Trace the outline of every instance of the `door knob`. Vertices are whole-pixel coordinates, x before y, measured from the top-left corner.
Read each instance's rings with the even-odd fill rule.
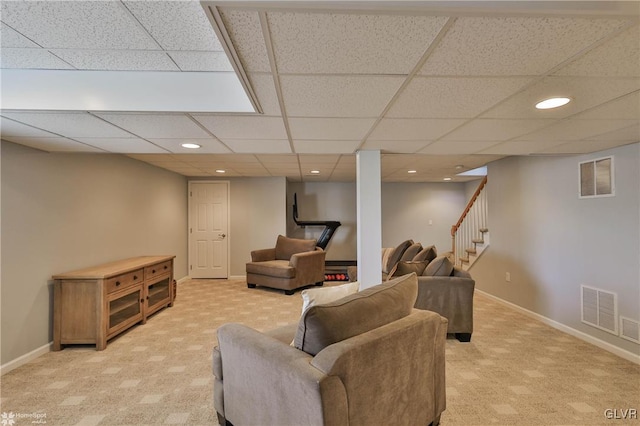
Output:
[[[219,237],[223,238],[223,240],[226,236],[226,234],[222,233],[218,235],[220,236]]]

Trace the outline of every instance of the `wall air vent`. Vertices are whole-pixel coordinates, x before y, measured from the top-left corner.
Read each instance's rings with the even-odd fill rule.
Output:
[[[631,341],[636,343],[640,343],[640,322],[637,321],[630,318],[620,316],[620,337]]]
[[[613,157],[607,157],[579,163],[579,198],[588,198],[610,196],[615,196]]]
[[[581,285],[581,302],[582,322],[613,334],[618,335],[617,307],[617,294],[609,292],[599,289],[583,285]]]

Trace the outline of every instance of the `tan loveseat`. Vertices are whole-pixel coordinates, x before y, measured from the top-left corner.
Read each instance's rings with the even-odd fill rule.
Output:
[[[321,248],[317,247],[315,239],[295,239],[279,235],[277,239],[275,248],[256,250],[251,252],[252,261],[246,264],[247,286],[252,289],[258,285],[284,290],[285,294],[289,295],[293,294],[295,289],[311,285],[322,285],[324,281],[325,253]]]
[[[435,313],[413,309],[418,290],[416,274],[410,274],[364,290],[330,303],[312,306],[304,312],[299,322],[265,334],[239,324],[225,324],[218,329],[219,346],[214,349],[213,360],[214,382],[214,404],[221,424],[246,425],[309,425],[438,424],[441,414],[445,409],[445,361],[446,319]]]

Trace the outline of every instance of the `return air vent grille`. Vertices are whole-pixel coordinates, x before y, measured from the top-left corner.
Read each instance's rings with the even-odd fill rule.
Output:
[[[640,322],[636,321],[632,319],[620,316],[620,336],[625,339],[632,341],[636,343],[640,343]]]
[[[582,318],[582,322],[616,335],[618,334],[617,307],[617,294],[598,289],[582,285],[581,290],[582,306],[581,304]]]

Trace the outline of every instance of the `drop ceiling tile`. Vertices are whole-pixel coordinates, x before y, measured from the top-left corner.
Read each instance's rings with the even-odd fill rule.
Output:
[[[477,153],[498,143],[495,141],[436,141],[422,149],[420,152],[421,154],[438,155],[449,155],[472,154]]]
[[[285,164],[294,165],[298,165],[298,159],[297,155],[293,154],[284,155],[276,154],[265,154],[263,155],[258,155],[256,156],[259,161],[266,166],[268,166],[272,164],[277,165],[287,165]]]
[[[436,77],[417,77],[412,80],[389,110],[386,117],[399,118],[419,117],[432,118],[472,118],[515,93],[531,82],[530,78],[504,78],[464,77],[458,78]]]
[[[254,153],[258,154],[263,153],[291,153],[290,145],[288,140],[280,140],[262,139],[258,140],[240,139],[228,139],[223,141],[234,153]]]
[[[628,127],[637,123],[637,120],[593,120],[573,119],[574,118],[561,121],[556,124],[528,134],[516,139],[522,141],[569,141],[582,139],[600,135],[609,132]]]
[[[249,72],[271,72],[271,69],[259,18],[258,13],[254,11],[241,10],[237,10],[226,8],[220,8],[221,15],[226,28],[245,70]]]
[[[282,117],[268,117],[257,115],[231,116],[225,115],[191,114],[194,118],[204,126],[217,137],[224,142],[228,139],[286,139],[287,136]]]
[[[123,1],[126,7],[165,50],[198,50],[223,51],[222,47],[201,5],[196,1]]]
[[[190,154],[194,153],[199,154],[214,154],[218,153],[223,154],[231,152],[226,146],[219,141],[213,138],[202,139],[188,138],[148,138],[149,141],[173,153],[181,153]],[[184,143],[194,143],[201,146],[201,148],[195,150],[193,149],[185,148],[180,145]]]
[[[640,89],[640,79],[634,78],[607,79],[597,78],[555,77],[547,77],[509,99],[482,115],[482,118],[564,118],[633,92]],[[548,110],[537,110],[534,104],[551,96],[567,96],[573,99],[570,103],[562,107]]]
[[[430,143],[430,141],[424,140],[416,140],[412,141],[406,140],[368,140],[363,144],[362,149],[369,150],[379,150],[392,153],[413,153],[421,149]]]
[[[4,138],[9,136],[26,137],[56,137],[56,135],[30,126],[4,117],[0,117],[0,135]]]
[[[610,19],[594,19],[551,17],[459,17],[453,26],[426,62],[419,73],[425,75],[538,75],[547,72],[571,56],[576,54],[608,34],[622,27],[626,22],[622,20]]]
[[[346,140],[295,140],[294,138],[293,144],[296,153],[303,154],[314,154],[337,153],[354,153],[360,144],[359,140],[352,141]]]
[[[375,122],[374,118],[293,118],[289,117],[289,122],[292,138],[297,140],[301,139],[322,140],[338,140],[342,139],[347,140],[361,140],[366,134]]]
[[[386,140],[434,140],[449,132],[464,123],[466,119],[419,119],[383,118],[368,138],[368,141],[377,140],[385,141]]]
[[[183,163],[175,159],[173,155],[169,154],[127,154],[128,157],[132,158],[152,164],[181,164]]]
[[[24,48],[2,48],[0,52],[0,67],[7,69],[73,69],[73,67],[48,51],[44,49]]]
[[[602,140],[583,140],[581,141],[574,141],[549,147],[535,152],[535,154],[581,154],[597,152],[629,144],[620,141]]]
[[[38,45],[22,35],[3,23],[0,22],[0,47],[5,48],[38,48]]]
[[[49,152],[88,152],[103,153],[104,151],[100,149],[62,137],[49,137],[45,138],[39,137],[26,137],[10,136],[3,139],[8,141]]]
[[[95,50],[85,49],[81,50],[69,49],[52,49],[51,52],[76,68],[82,70],[130,71],[178,71],[180,70],[165,52],[159,51],[119,50]]]
[[[559,70],[556,75],[588,76],[592,77],[596,76],[617,77],[640,77],[640,37],[640,27],[636,24],[635,26],[600,46],[590,51],[573,62]]]
[[[207,52],[185,51],[173,51],[168,53],[175,62],[181,71],[213,71],[217,72],[234,71],[232,66],[224,52]]]
[[[299,155],[300,165],[308,165],[327,164],[334,165],[340,158],[340,154],[328,154],[316,155],[303,154]]]
[[[249,78],[254,91],[257,97],[263,112],[266,115],[280,116],[281,112],[272,74],[250,73]]]
[[[130,137],[132,138],[76,138],[75,140],[101,149],[108,152],[117,153],[166,153],[166,150],[142,139]]]
[[[96,113],[95,115],[140,137],[145,138],[210,138],[211,136],[206,131],[201,128],[185,114],[147,114],[131,113],[127,114],[123,113]]]
[[[640,142],[640,124],[636,123],[628,127],[621,128],[610,132],[603,133],[593,137],[587,138],[584,140],[605,141],[638,142]]]
[[[492,146],[480,152],[483,154],[508,155],[526,155],[543,152],[553,147],[566,142],[562,141],[562,142],[555,140],[538,140],[534,141],[513,141],[503,142]]]
[[[404,81],[404,77],[390,76],[322,76],[318,75],[308,76],[298,75],[294,76],[288,75],[280,78],[285,106],[288,116],[296,117],[376,117],[381,113]]]
[[[79,137],[84,137],[127,138],[132,136],[130,134],[99,119],[86,112],[77,113],[73,112],[3,112],[2,115],[17,121],[63,136],[72,138]]]
[[[20,2],[6,1],[1,3],[2,21],[33,41],[46,48],[124,49],[158,49],[157,45],[153,40],[120,2],[102,1],[31,1]]]
[[[635,92],[602,104],[579,114],[574,117],[584,119],[637,119],[640,115],[640,91]]]
[[[270,12],[267,15],[279,73],[344,73],[367,74],[408,74],[415,66],[446,22],[446,17],[371,14],[309,13],[292,13]]]
[[[538,129],[548,126],[557,122],[557,120],[549,119],[528,120],[520,119],[476,119],[469,122],[443,137],[442,140],[447,141],[492,141],[494,142],[503,141],[524,135]]]

